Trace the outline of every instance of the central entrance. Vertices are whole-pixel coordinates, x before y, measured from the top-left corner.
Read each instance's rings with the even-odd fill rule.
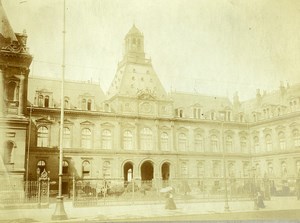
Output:
[[[151,181],[153,178],[153,166],[152,162],[148,161],[145,161],[141,166],[141,180],[144,181]]]

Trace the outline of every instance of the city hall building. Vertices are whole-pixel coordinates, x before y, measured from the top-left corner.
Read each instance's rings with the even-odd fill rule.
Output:
[[[219,178],[225,176],[239,178],[249,177],[254,170],[256,176],[282,179],[295,178],[300,169],[300,84],[290,86],[281,84],[278,90],[271,93],[257,91],[252,100],[240,101],[237,93],[233,98],[209,96],[188,92],[167,92],[162,85],[151,61],[145,57],[144,44],[144,37],[140,30],[133,25],[124,38],[124,56],[117,65],[115,76],[107,93],[102,90],[99,83],[72,81],[64,81],[64,101],[60,100],[61,81],[49,78],[30,77],[28,75],[31,58],[25,51],[19,55],[28,56],[26,62],[22,68],[15,70],[20,64],[11,64],[2,60],[5,56],[1,48],[1,71],[3,86],[5,107],[3,117],[12,125],[4,131],[4,145],[1,150],[4,165],[12,175],[16,170],[25,178],[25,171],[29,180],[36,180],[42,171],[47,170],[51,180],[57,180],[59,163],[60,109],[64,102],[63,151],[63,189],[68,188],[69,177],[84,178],[116,178],[126,181],[132,178],[141,180],[185,178]]]

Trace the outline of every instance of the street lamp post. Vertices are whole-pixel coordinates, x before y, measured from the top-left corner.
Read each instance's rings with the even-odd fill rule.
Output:
[[[62,174],[63,164],[63,136],[64,116],[64,86],[65,66],[65,32],[66,34],[65,25],[66,21],[65,14],[66,5],[65,0],[64,0],[63,7],[63,51],[62,66],[62,70],[61,91],[61,105],[60,126],[60,137],[59,158],[59,175],[58,173],[59,178],[58,189],[58,193],[56,207],[54,214],[52,216],[52,220],[65,220],[68,218],[66,213],[64,207],[62,192],[62,180],[63,172]]]
[[[256,175],[255,177],[256,172],[256,168],[254,167],[252,167],[252,172],[253,182],[252,186],[253,184],[252,190],[253,198],[254,206],[254,210],[258,210],[259,209],[258,206],[258,202],[256,194],[257,193],[256,186]]]
[[[222,145],[223,161],[223,172],[224,178],[225,194],[225,199],[224,210],[225,212],[229,212],[228,194],[227,183],[226,165],[225,151],[224,140],[224,121],[222,121]]]

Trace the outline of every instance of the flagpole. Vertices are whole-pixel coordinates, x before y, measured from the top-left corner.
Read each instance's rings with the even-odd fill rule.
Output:
[[[65,66],[65,47],[66,37],[65,39],[66,31],[66,25],[65,27],[66,21],[66,15],[65,17],[66,11],[66,0],[64,0],[63,3],[63,48],[62,67],[61,88],[61,105],[60,126],[60,136],[59,157],[59,170],[58,177],[59,175],[58,189],[58,193],[55,211],[53,215],[52,216],[52,220],[64,220],[68,219],[67,215],[65,211],[64,206],[62,192],[62,180],[63,172],[62,174],[63,154],[63,136],[64,116],[64,86]]]

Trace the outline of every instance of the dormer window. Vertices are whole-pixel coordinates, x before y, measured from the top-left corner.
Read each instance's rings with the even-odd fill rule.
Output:
[[[64,108],[69,109],[70,108],[69,105],[69,100],[70,99],[66,98],[64,100]]]
[[[86,110],[86,99],[82,99],[81,106],[82,110]]]
[[[183,110],[181,109],[179,109],[179,117],[183,117]]]
[[[39,95],[38,98],[38,105],[39,107],[43,107],[43,103],[44,99],[43,95]]]
[[[87,110],[91,111],[92,106],[92,102],[90,98],[87,103]]]
[[[49,96],[45,96],[44,103],[44,107],[48,108],[49,106]]]
[[[216,116],[215,118],[215,112],[211,112],[211,120],[215,120]]]
[[[44,107],[47,108],[52,107],[52,92],[51,92],[46,89],[43,89],[39,91],[36,91],[36,95],[37,101],[35,101],[35,104],[40,107]]]
[[[202,112],[201,108],[193,108],[193,117],[196,119],[201,119],[202,117]]]

